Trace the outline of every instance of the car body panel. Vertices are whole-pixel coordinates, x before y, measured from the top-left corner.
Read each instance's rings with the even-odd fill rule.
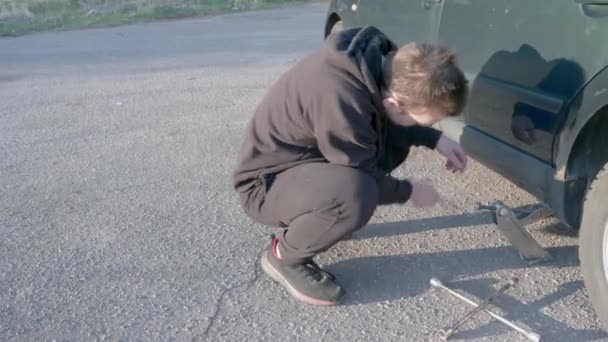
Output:
[[[389,36],[396,44],[400,45],[415,41],[435,41],[440,17],[441,7],[441,2],[426,1],[418,0],[401,1],[389,0],[360,0],[354,25],[372,25],[377,27]]]
[[[572,102],[587,82],[608,65],[608,41],[605,36],[608,31],[608,21],[605,17],[595,18],[586,15],[581,9],[581,5],[569,0],[544,1],[536,0],[444,0],[438,40],[457,52],[460,64],[469,77],[473,78],[469,103],[464,113],[466,123],[545,162],[553,164],[553,141],[560,128],[560,123],[565,120],[568,107],[577,107],[581,104]]]
[[[459,139],[467,151],[474,158],[553,207],[558,217],[573,226],[577,224],[576,215],[567,215],[568,200],[584,194],[584,184],[567,175],[566,169],[575,141],[587,121],[608,103],[608,71],[602,72],[608,63],[608,6],[597,5],[608,1],[598,0],[591,5],[585,5],[573,0],[544,1],[540,0],[449,0],[381,1],[361,0],[356,2],[356,8],[344,23],[344,27],[373,25],[384,31],[400,45],[412,40],[438,42],[456,50],[461,65],[470,81],[471,95],[461,118],[446,120],[439,125],[442,130]],[[336,1],[332,1],[329,12],[336,12]],[[411,13],[418,13],[417,19],[408,19]]]
[[[357,25],[355,21],[357,7],[358,9],[359,0],[332,0],[330,3],[326,22],[333,25],[335,20],[331,18],[337,17],[347,26],[352,27]],[[326,36],[331,32],[331,27],[326,27],[325,34]]]

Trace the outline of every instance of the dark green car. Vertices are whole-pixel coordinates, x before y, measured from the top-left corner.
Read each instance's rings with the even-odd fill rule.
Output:
[[[580,231],[580,259],[586,285],[595,309],[608,328],[608,0],[331,0],[325,30],[326,35],[343,28],[370,25],[378,27],[399,45],[413,41],[438,42],[456,51],[460,63],[470,81],[471,89],[469,101],[460,121],[447,121],[440,123],[443,131],[458,139],[472,157],[548,204],[558,218],[568,226]]]

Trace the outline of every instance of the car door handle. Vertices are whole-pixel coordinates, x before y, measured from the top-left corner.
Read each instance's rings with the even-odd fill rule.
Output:
[[[604,5],[608,5],[608,0],[575,0],[575,3],[583,5],[597,5],[599,6]]]
[[[608,16],[608,0],[575,0],[575,3],[580,4],[582,12],[587,16],[594,18],[604,17]]]
[[[439,4],[444,0],[423,0],[422,3],[422,5],[423,9],[428,10],[432,9],[435,5]]]

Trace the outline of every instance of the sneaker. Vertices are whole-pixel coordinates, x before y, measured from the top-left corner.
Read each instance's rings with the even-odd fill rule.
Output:
[[[274,238],[272,249],[263,254],[261,263],[264,271],[274,280],[282,285],[297,299],[308,304],[321,305],[336,305],[338,301],[343,295],[344,291],[340,285],[335,282],[335,276],[328,272],[321,269],[317,264],[312,261],[302,264],[289,265],[283,262],[276,255],[276,248],[278,240]]]

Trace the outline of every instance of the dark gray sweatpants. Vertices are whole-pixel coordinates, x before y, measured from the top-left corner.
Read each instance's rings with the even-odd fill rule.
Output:
[[[249,207],[259,208],[256,213],[249,213],[256,221],[265,224],[284,228],[280,236],[279,248],[283,260],[288,263],[301,263],[328,249],[339,241],[346,235],[362,228],[369,222],[380,200],[377,184],[372,176],[354,168],[326,163],[311,163],[294,167],[278,174],[272,179],[264,195],[249,197],[255,201],[263,201],[263,203],[249,203]]]

